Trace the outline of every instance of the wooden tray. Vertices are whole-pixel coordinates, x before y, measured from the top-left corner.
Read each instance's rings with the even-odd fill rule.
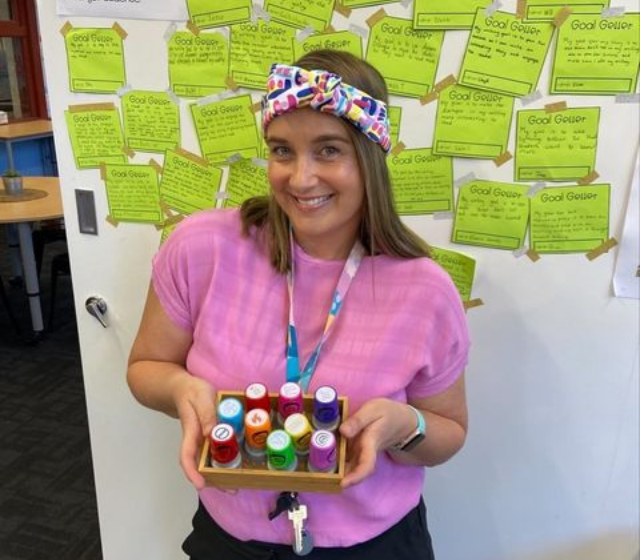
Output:
[[[243,452],[243,460],[242,467],[237,469],[224,469],[211,467],[209,461],[209,439],[205,439],[200,455],[198,470],[203,476],[207,485],[223,488],[267,489],[271,490],[334,493],[339,493],[341,489],[340,485],[345,473],[346,449],[346,441],[336,430],[337,458],[337,473],[313,473],[306,470],[307,463],[306,459],[298,459],[298,471],[269,471],[266,465],[256,465],[250,462]],[[235,397],[244,403],[244,393],[235,391],[220,391],[217,396],[218,402],[227,397]],[[338,397],[341,421],[345,421],[348,416],[348,399],[344,397]],[[313,407],[313,395],[304,394],[304,410],[310,417]],[[276,410],[278,393],[269,393],[272,410]]]

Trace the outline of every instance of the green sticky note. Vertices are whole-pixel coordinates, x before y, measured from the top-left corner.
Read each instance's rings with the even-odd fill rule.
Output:
[[[127,146],[133,150],[164,153],[165,150],[177,147],[180,143],[180,123],[179,108],[166,92],[160,92],[133,90],[121,96],[125,139]]]
[[[526,0],[525,21],[552,21],[559,10],[566,6],[570,8],[573,14],[600,14],[604,8],[609,6],[610,0]]]
[[[265,166],[255,164],[250,160],[241,160],[233,163],[229,167],[229,175],[226,187],[226,192],[228,196],[223,203],[223,207],[238,207],[247,199],[256,196],[262,196],[267,195],[270,189],[267,177],[267,170]]]
[[[609,238],[609,222],[610,184],[584,186],[546,188],[536,194],[531,200],[531,216],[530,245],[537,253],[564,253],[587,252],[599,246]]]
[[[293,27],[274,22],[267,22],[260,20],[255,23],[245,23],[232,26],[230,33],[230,73],[237,85],[254,89],[265,90],[267,79],[271,66],[275,62],[287,64],[292,62],[294,57],[293,48],[296,31]]]
[[[474,277],[475,273],[476,261],[472,258],[461,253],[431,246],[431,255],[433,260],[437,263],[448,273],[456,287],[461,297],[462,301],[469,301],[471,295]]]
[[[204,157],[213,165],[226,164],[227,159],[237,154],[245,158],[257,157],[259,153],[259,145],[260,139],[256,123],[256,118],[251,109],[252,101],[250,95],[242,95],[220,101],[202,105],[196,104],[191,104],[191,111],[201,151]]]
[[[513,111],[514,98],[494,92],[489,92],[458,85],[454,85],[444,90],[439,96],[434,137],[434,154],[474,158],[487,158],[492,159],[506,152]]]
[[[194,157],[187,153],[179,151],[166,151],[160,189],[162,199],[172,208],[183,214],[190,214],[194,212],[216,206],[215,194],[220,187],[222,176],[222,170],[209,165],[207,161],[200,158]]]
[[[106,164],[105,169],[105,180],[109,210],[109,214],[117,221],[152,223],[158,224],[162,223],[163,219],[160,203],[160,197],[157,171],[149,165],[115,164]]]
[[[229,63],[229,51],[226,39],[221,33],[201,33],[197,36],[190,32],[176,32],[171,37],[168,43],[168,55],[170,87],[175,94],[186,97],[204,97],[228,89],[225,81],[228,75]]]
[[[175,229],[177,226],[179,222],[173,222],[169,223],[165,223],[163,227],[161,232],[160,245],[163,245],[171,234]]]
[[[431,148],[420,149],[406,149],[397,155],[391,155],[388,161],[396,209],[400,215],[416,215],[453,210],[453,167],[451,158],[432,154]]]
[[[414,0],[413,26],[417,29],[468,29],[472,26],[477,9],[481,8],[484,9],[489,6],[492,2],[491,0],[457,0],[454,2],[444,2],[441,0]]]
[[[434,82],[444,34],[442,31],[414,30],[410,20],[392,17],[385,17],[376,23],[371,31],[367,47],[366,60],[375,66],[385,78],[390,93],[410,97],[422,97],[432,89]]]
[[[600,110],[599,106],[586,108],[574,108],[554,113],[547,113],[543,110],[522,110],[517,113],[515,163],[514,168],[515,180],[522,181],[538,180],[555,181],[570,181],[580,179],[594,171]]]
[[[477,10],[474,22],[467,46],[460,74],[459,84],[515,96],[525,96],[535,91],[555,26],[550,23],[524,23],[511,14],[496,11],[492,16],[486,16],[483,10]]]
[[[322,31],[330,24],[334,8],[335,0],[265,0],[264,8],[274,20],[292,25],[298,28],[310,27],[317,31]]]
[[[524,244],[529,213],[528,186],[490,181],[475,180],[460,187],[452,237],[452,242],[461,244],[485,246],[493,248],[515,250]]]
[[[399,141],[400,128],[402,112],[402,108],[398,106],[387,106],[388,113],[389,127],[390,131],[390,135],[392,146],[396,145]]]
[[[556,44],[550,88],[551,93],[611,95],[625,93],[634,93],[637,87],[638,71],[640,67],[640,14],[634,13],[612,18],[603,19],[599,16],[571,15],[560,28]]]
[[[77,169],[97,168],[103,163],[127,163],[127,156],[123,153],[124,141],[118,110],[114,107],[110,109],[99,110],[65,111],[65,118]]]
[[[70,89],[73,92],[100,93],[114,93],[126,84],[123,38],[113,29],[107,28],[73,28],[66,33],[65,38]]]
[[[190,19],[197,27],[203,29],[228,25],[249,20],[251,16],[251,0],[225,0],[222,2],[219,0],[186,0],[188,10]]]
[[[349,31],[338,31],[340,32],[318,34],[312,35],[301,41],[294,40],[293,44],[294,52],[294,58],[298,59],[309,52],[321,49],[327,49],[348,52],[359,58],[363,57],[362,37]]]

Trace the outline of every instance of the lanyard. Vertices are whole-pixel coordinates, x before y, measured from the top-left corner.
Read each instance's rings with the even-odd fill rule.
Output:
[[[327,339],[331,328],[339,313],[343,302],[362,261],[364,254],[364,248],[360,242],[356,241],[345,263],[333,295],[331,306],[325,325],[323,334],[301,373],[300,368],[297,335],[294,318],[294,288],[295,264],[292,233],[290,233],[291,259],[291,269],[287,274],[287,283],[289,299],[289,322],[287,334],[287,361],[286,366],[287,382],[298,382],[305,393],[308,389],[309,385],[317,364],[322,346]]]

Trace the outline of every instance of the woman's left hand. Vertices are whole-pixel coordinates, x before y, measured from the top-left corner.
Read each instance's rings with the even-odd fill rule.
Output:
[[[342,436],[348,439],[348,448],[346,468],[346,474],[341,484],[343,488],[357,484],[374,473],[378,452],[390,448],[408,434],[416,422],[415,415],[411,408],[402,403],[383,398],[376,398],[367,402],[352,416],[340,425],[340,432]]]

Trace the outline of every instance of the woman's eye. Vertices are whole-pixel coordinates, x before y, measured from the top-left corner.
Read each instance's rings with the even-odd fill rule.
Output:
[[[321,148],[320,152],[323,157],[334,157],[340,153],[339,149],[334,146],[326,146]]]
[[[280,158],[285,157],[289,154],[289,150],[287,147],[283,146],[275,146],[271,148],[270,153],[275,157],[276,157]]]

